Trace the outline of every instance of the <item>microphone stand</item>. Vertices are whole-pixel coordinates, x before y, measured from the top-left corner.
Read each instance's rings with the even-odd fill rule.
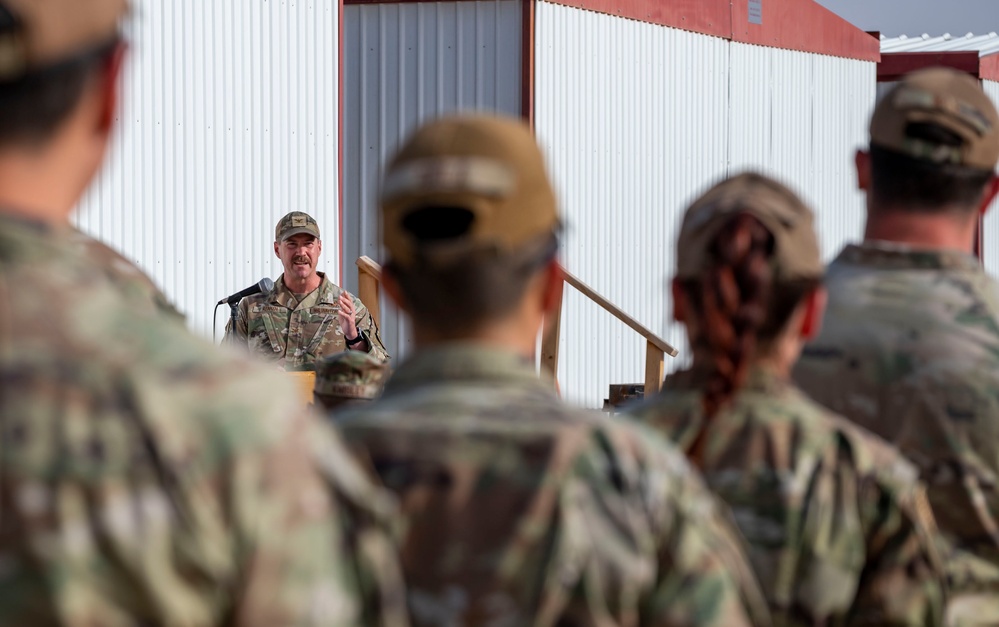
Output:
[[[241,299],[236,300],[236,301],[228,303],[230,307],[230,324],[229,329],[231,329],[229,336],[229,343],[235,345],[236,343],[236,332],[235,334],[239,302]]]

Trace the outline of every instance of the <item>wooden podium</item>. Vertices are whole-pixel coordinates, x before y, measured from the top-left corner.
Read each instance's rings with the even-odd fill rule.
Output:
[[[291,371],[286,373],[293,378],[298,386],[301,398],[306,405],[312,405],[314,397],[314,387],[316,376],[315,370],[307,371]]]

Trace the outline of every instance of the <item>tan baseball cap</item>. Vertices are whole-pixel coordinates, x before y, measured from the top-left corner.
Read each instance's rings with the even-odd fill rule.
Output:
[[[775,277],[778,281],[818,278],[824,273],[812,212],[791,190],[771,178],[755,173],[744,173],[721,181],[695,201],[685,213],[677,245],[677,278],[684,279],[696,278],[714,263],[711,253],[711,245],[723,227],[734,217],[741,214],[748,214],[758,219],[774,237],[775,247],[773,257]]]
[[[14,80],[34,70],[49,67],[112,42],[117,35],[120,20],[129,10],[129,0],[0,0],[0,81]]]
[[[502,251],[511,252],[558,228],[559,222],[556,199],[540,149],[528,126],[518,119],[489,115],[476,115],[443,118],[426,124],[413,134],[389,163],[382,186],[383,240],[391,258],[398,264],[411,264],[416,250],[429,248],[407,225],[407,217],[419,210],[457,208],[469,211],[472,216],[467,228],[445,241],[432,240],[436,243],[476,248],[493,246]]]
[[[282,217],[277,224],[275,230],[275,242],[281,242],[295,235],[304,233],[312,235],[318,239],[321,239],[320,232],[317,222],[313,217],[306,213],[298,211],[293,211]]]
[[[925,69],[909,74],[879,101],[871,120],[870,129],[870,143],[916,158],[939,163],[958,164],[992,171],[999,160],[999,116],[993,103],[976,79],[963,72],[943,67]],[[909,135],[906,130],[914,123],[929,123],[940,126],[962,138],[959,146],[944,145]]]
[[[314,388],[315,394],[341,398],[370,400],[377,397],[389,375],[389,368],[385,363],[368,353],[359,351],[342,351],[318,361],[315,366],[316,374]]]

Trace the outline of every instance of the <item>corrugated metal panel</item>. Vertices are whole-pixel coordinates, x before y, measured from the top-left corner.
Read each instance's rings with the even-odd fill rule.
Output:
[[[569,269],[646,325],[682,349],[682,328],[667,321],[670,311],[665,281],[673,274],[675,233],[685,204],[706,185],[728,173],[750,168],[771,173],[792,186],[816,208],[826,256],[833,256],[845,241],[859,238],[863,222],[862,204],[852,172],[853,152],[864,143],[866,123],[875,99],[876,64],[742,44],[541,2],[537,11],[536,130],[548,153],[568,221],[564,258]],[[643,381],[644,345],[637,335],[570,290],[563,312],[559,379],[567,399],[598,407],[611,384]],[[684,362],[670,359],[670,367]]]
[[[729,80],[727,40],[541,2],[536,8],[536,132],[548,155],[567,224],[563,252],[566,267],[620,307],[679,348],[684,346],[683,334],[677,325],[668,324],[666,281],[673,274],[675,240],[683,204],[726,170],[729,132],[728,100]],[[634,383],[644,381],[645,340],[568,287],[563,310],[559,376],[562,392],[569,400],[598,407],[607,395],[609,383]]]
[[[898,37],[888,38],[881,36],[881,53],[920,52],[958,51],[978,51],[982,57],[999,51],[999,35],[995,31],[984,35],[976,35],[969,33],[964,35],[954,36],[948,33],[940,36],[931,36],[927,34],[913,37],[903,35]]]
[[[984,267],[988,273],[995,277],[999,277],[999,201],[994,201],[984,216],[982,231],[982,255]],[[999,104],[999,82],[983,79],[982,84],[984,90],[990,97],[994,103]]]
[[[489,1],[353,5],[345,7],[344,80],[344,258],[346,288],[356,290],[357,278],[353,263],[361,254],[381,261],[377,197],[382,165],[408,133],[423,121],[456,110],[493,110],[519,116],[521,105],[521,2],[517,0],[493,0]],[[399,358],[410,344],[409,332],[395,309],[383,297],[382,322],[383,337],[391,354]]]
[[[77,220],[81,228],[113,244],[150,273],[188,317],[191,328],[210,336],[213,306],[217,300],[266,276],[277,277],[282,268],[272,252],[273,228],[279,217],[290,210],[307,210],[319,220],[326,245],[322,270],[339,275],[337,192],[338,110],[338,8],[334,2],[234,2],[230,0],[146,0],[138,2],[131,28],[132,52],[124,84],[122,111],[109,165],[80,207]],[[229,310],[219,313],[222,323]]]
[[[733,43],[731,51],[732,75],[732,139],[731,172],[752,168],[772,175],[791,187],[815,210],[825,258],[833,257],[845,243],[860,238],[864,219],[862,196],[857,190],[853,162],[854,151],[866,144],[866,125],[875,101],[876,64]]]

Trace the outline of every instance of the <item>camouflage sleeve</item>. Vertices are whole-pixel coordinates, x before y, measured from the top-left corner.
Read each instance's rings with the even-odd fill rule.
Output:
[[[749,564],[741,537],[731,521],[727,508],[712,495],[684,459],[668,460],[673,480],[667,480],[668,474],[653,473],[649,485],[650,501],[659,506],[651,512],[660,523],[657,555],[659,573],[655,589],[643,611],[647,618],[642,624],[655,625],[770,625],[771,621],[766,601]]]
[[[388,361],[390,357],[381,339],[379,330],[377,324],[364,304],[357,296],[353,296],[355,311],[355,320],[358,330],[364,334],[368,341],[369,347],[369,353],[383,361]]]
[[[297,424],[292,424],[282,446],[273,451],[261,468],[265,489],[246,499],[246,518],[258,531],[254,558],[250,560],[241,610],[245,624],[308,624],[406,626],[407,622],[401,573],[397,560],[396,547],[388,526],[395,509],[391,498],[368,481],[353,463],[337,435],[317,418],[303,416]],[[283,616],[269,608],[279,608],[288,612]],[[313,456],[301,454],[311,448]],[[284,501],[284,506],[267,507]],[[355,591],[347,596],[343,590]]]
[[[713,497],[679,452],[647,430],[614,430],[605,431],[599,454],[594,452],[580,460],[584,467],[576,473],[581,480],[575,489],[581,494],[564,507],[567,514],[581,512],[583,521],[574,525],[580,537],[571,553],[587,555],[580,580],[585,588],[603,584],[613,588],[631,580],[644,582],[636,589],[618,589],[603,596],[619,610],[633,603],[634,623],[648,626],[667,625],[730,626],[771,624],[768,607],[743,550],[741,538],[727,519],[727,510]],[[575,597],[589,600],[583,608],[589,617],[607,612],[607,608],[592,607],[592,602],[602,596],[589,589],[575,593]]]
[[[866,522],[869,558],[859,585],[859,591],[851,609],[850,625],[891,625],[926,626],[942,624],[946,595],[946,585],[943,567],[937,548],[939,537],[923,488],[913,480],[899,490],[888,489],[870,480],[861,487],[860,502],[866,504],[862,515]]]

